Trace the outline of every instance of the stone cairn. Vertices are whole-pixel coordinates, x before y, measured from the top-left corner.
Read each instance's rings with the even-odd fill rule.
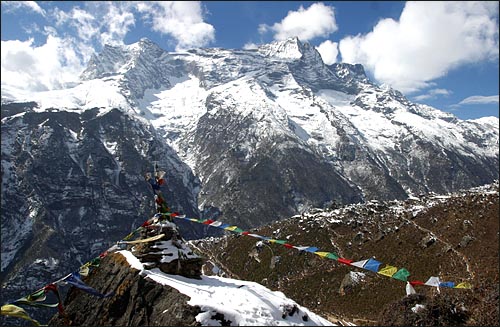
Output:
[[[201,279],[202,271],[203,259],[192,252],[185,241],[181,236],[177,227],[174,223],[167,221],[159,221],[147,226],[140,231],[140,240],[162,234],[166,235],[159,240],[142,243],[132,245],[131,251],[143,264],[146,269],[158,268],[163,272],[169,274],[175,274],[190,278]]]

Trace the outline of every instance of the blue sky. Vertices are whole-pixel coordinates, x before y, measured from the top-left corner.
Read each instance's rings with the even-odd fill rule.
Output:
[[[1,18],[2,86],[22,87],[31,91],[62,88],[74,82],[93,52],[99,52],[104,44],[131,44],[143,37],[151,39],[167,51],[176,51],[196,47],[248,48],[294,36],[317,47],[326,63],[340,62],[361,63],[372,80],[380,84],[385,83],[402,92],[412,101],[427,104],[442,110],[451,112],[462,119],[471,119],[487,116],[499,116],[499,32],[499,2],[418,2],[380,1],[273,1],[105,2],[1,1]]]

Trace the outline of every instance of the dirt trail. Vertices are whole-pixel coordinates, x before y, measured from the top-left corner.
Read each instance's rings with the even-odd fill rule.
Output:
[[[462,253],[455,249],[453,245],[445,240],[439,237],[432,231],[426,228],[421,226],[414,221],[409,219],[404,219],[407,221],[411,223],[418,229],[422,231],[424,231],[428,233],[434,237],[440,242],[446,245],[458,256],[462,258],[464,263],[465,263],[467,272],[469,273],[471,279],[475,279],[475,274],[470,265],[470,261],[468,257]]]
[[[225,265],[217,259],[216,255],[215,255],[210,251],[206,249],[202,250],[193,243],[191,241],[190,246],[197,250],[200,253],[208,253],[208,255],[209,259],[219,266],[223,271],[229,275],[229,277],[237,279],[242,280],[242,278],[233,272]]]

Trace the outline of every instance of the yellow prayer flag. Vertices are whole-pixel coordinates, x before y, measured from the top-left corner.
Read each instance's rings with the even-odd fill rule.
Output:
[[[390,277],[391,277],[396,273],[398,269],[396,267],[388,265],[385,266],[387,267],[382,268],[379,272],[378,270],[378,274],[384,275]]]
[[[460,283],[453,288],[458,288],[471,289],[472,287],[473,286],[469,283],[467,282],[464,282]]]
[[[316,254],[322,257],[328,257],[326,256],[330,253],[328,252],[313,252]]]
[[[88,276],[89,272],[89,268],[88,265],[84,265],[81,267],[80,268],[79,272],[81,276]]]
[[[17,306],[10,304],[6,304],[1,307],[1,315],[3,315],[15,317],[27,320],[32,322],[35,326],[40,326],[40,323],[36,320],[32,319],[27,313],[25,310]]]

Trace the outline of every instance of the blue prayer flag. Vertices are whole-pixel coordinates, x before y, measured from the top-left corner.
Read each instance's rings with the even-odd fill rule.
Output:
[[[86,292],[99,297],[104,298],[114,295],[114,292],[110,292],[106,294],[103,294],[99,292],[93,288],[84,283],[80,278],[80,275],[77,271],[76,273],[72,273],[69,277],[64,280],[66,282]]]
[[[369,270],[376,272],[378,272],[379,267],[381,264],[381,262],[379,262],[376,260],[372,258],[370,258],[364,266],[363,268]]]
[[[441,287],[448,287],[453,288],[455,287],[455,283],[453,282],[440,282],[439,285]]]

